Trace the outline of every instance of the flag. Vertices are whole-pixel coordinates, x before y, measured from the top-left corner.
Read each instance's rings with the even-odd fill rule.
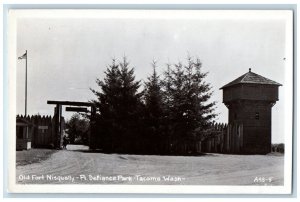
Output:
[[[27,59],[27,53],[24,53],[22,56],[18,57],[18,59]]]

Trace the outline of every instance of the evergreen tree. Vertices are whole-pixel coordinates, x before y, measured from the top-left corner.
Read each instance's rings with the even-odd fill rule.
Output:
[[[201,67],[202,69],[202,64],[199,58],[198,58],[194,61],[190,57],[188,58],[189,64],[188,69],[191,69],[192,74],[187,78],[187,80],[191,80],[191,87],[192,91],[189,91],[190,95],[193,99],[192,98],[192,102],[195,108],[195,112],[197,112],[193,115],[199,122],[199,127],[205,130],[206,129],[210,126],[216,116],[216,113],[214,112],[216,103],[215,101],[211,102],[209,101],[212,95],[211,86],[211,85],[204,80],[209,72],[202,72]]]
[[[141,97],[142,99],[143,92],[138,92],[140,85],[140,81],[135,81],[134,70],[133,68],[129,68],[129,64],[125,57],[124,57],[122,62],[120,64],[120,77],[121,85],[119,101],[119,108],[118,113],[119,111],[118,121],[120,128],[120,132],[122,143],[121,147],[126,149],[126,151],[135,153],[139,152],[140,146],[139,141],[141,138],[142,133],[141,132],[141,121],[143,118]]]
[[[212,94],[210,85],[203,80],[208,74],[201,71],[202,65],[199,59],[194,60],[188,56],[187,65],[180,63],[175,64],[173,69],[168,72],[164,72],[166,76],[165,80],[170,82],[168,88],[165,82],[165,89],[168,89],[170,98],[168,98],[170,107],[169,113],[170,135],[171,143],[177,151],[183,150],[182,146],[184,142],[200,140],[204,131],[206,130],[216,115],[214,111],[215,102],[208,102]]]
[[[162,129],[163,129],[165,148],[164,146],[163,152],[168,153],[172,152],[172,146],[174,138],[171,137],[173,137],[174,129],[172,118],[173,102],[173,93],[172,82],[173,80],[171,72],[171,66],[168,62],[167,66],[167,70],[163,73],[164,77],[162,81],[162,90],[163,110]]]
[[[119,96],[121,87],[120,74],[120,69],[114,58],[111,65],[109,65],[105,72],[105,77],[103,81],[99,79],[96,80],[97,85],[100,87],[100,92],[93,89],[90,90],[97,96],[97,100],[92,100],[98,109],[99,112],[96,117],[97,134],[98,136],[96,145],[102,149],[109,152],[114,151],[115,147],[114,143],[118,140],[118,125],[117,121],[119,101]]]
[[[163,104],[165,114],[164,114],[166,118],[169,116],[172,106],[172,80],[171,69],[171,65],[169,64],[167,64],[167,69],[164,73],[164,78],[161,83],[162,83],[162,97],[164,105]]]
[[[156,63],[157,62],[153,61],[152,65],[153,69],[153,72],[151,76],[147,78],[147,80],[145,83],[144,97],[145,103],[145,127],[147,131],[146,132],[147,146],[148,150],[152,150],[152,152],[156,153],[160,152],[160,147],[162,144],[164,138],[163,136],[162,129],[163,107],[162,92],[161,87],[161,83],[156,71]],[[153,148],[153,145],[157,146]]]
[[[187,111],[187,95],[188,97],[185,87],[185,74],[182,63],[178,62],[180,63],[174,65],[175,67],[171,72],[171,77],[170,79],[172,84],[170,89],[171,99],[171,106],[170,113],[169,117],[170,119],[169,123],[171,124],[171,133],[170,135],[172,147],[175,147],[171,149],[176,151],[177,152],[182,148],[179,148],[183,145],[190,134],[190,131],[193,129],[188,126],[188,122],[185,120],[185,116]]]
[[[119,64],[114,59],[111,65],[105,70],[105,78],[102,80],[97,79],[96,81],[101,91],[91,90],[98,97],[94,102],[99,110],[97,115],[98,139],[97,145],[106,151],[129,153],[158,153],[174,151],[178,153],[187,149],[182,147],[187,143],[203,140],[203,136],[216,115],[214,111],[215,102],[209,102],[212,94],[210,84],[204,81],[208,73],[202,71],[202,64],[198,58],[194,60],[190,57],[188,57],[186,66],[180,62],[172,66],[168,64],[167,69],[164,73],[164,78],[161,82],[156,70],[156,62],[153,63],[153,74],[146,80],[143,92],[139,92],[140,86],[140,81],[135,81],[134,69],[129,67],[129,64],[125,57]],[[160,147],[161,142],[164,148]]]
[[[133,143],[135,143],[137,139],[137,123],[139,119],[141,101],[140,101],[142,94],[137,92],[140,86],[140,81],[135,81],[134,70],[133,68],[129,68],[129,64],[124,56],[122,63],[116,64],[116,60],[113,60],[112,63],[105,72],[105,77],[103,81],[97,79],[96,81],[102,91],[98,91],[91,89],[98,99],[94,101],[100,112],[97,117],[98,130],[101,135],[99,142],[102,142],[101,146],[103,149],[108,151],[123,152],[129,149],[134,149]]]

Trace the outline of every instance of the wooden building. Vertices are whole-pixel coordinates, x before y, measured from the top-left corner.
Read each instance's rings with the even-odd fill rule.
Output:
[[[59,128],[59,134],[55,130],[55,115],[53,118],[50,116],[42,116],[38,115],[30,116],[25,117],[21,115],[17,115],[16,120],[16,144],[17,150],[22,150],[26,149],[27,150],[31,148],[53,148],[58,149],[62,148],[62,141],[65,134],[65,129],[66,129],[64,117],[60,117]]]
[[[238,137],[241,141],[241,148],[238,153],[255,154],[265,154],[271,152],[271,120],[272,108],[278,99],[278,88],[281,84],[254,73],[250,71],[222,87],[223,93],[223,102],[229,110],[229,124],[243,124],[243,132],[242,130],[243,137]]]
[[[26,150],[31,149],[31,139],[33,135],[34,128],[34,124],[24,118],[17,117],[16,122],[16,150]]]

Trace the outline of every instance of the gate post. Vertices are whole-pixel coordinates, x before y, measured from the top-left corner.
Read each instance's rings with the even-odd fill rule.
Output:
[[[61,147],[61,110],[62,106],[59,104],[57,104],[55,108],[54,119],[54,132],[55,144],[55,148],[60,149]]]
[[[93,104],[91,107],[91,111],[90,126],[89,143],[89,149],[94,150],[92,149],[96,149],[97,138],[96,137],[96,119],[95,121],[96,113],[96,108]]]

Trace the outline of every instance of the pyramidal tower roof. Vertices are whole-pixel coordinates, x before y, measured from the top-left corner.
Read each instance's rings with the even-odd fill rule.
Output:
[[[253,72],[251,72],[251,68],[249,68],[249,72],[241,76],[229,83],[220,88],[221,89],[223,89],[234,85],[241,84],[259,84],[274,85],[281,86],[283,85],[276,82],[264,77]]]

